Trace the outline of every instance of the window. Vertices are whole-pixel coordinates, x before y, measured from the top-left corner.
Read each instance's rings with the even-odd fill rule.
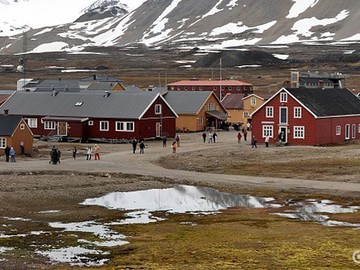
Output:
[[[20,126],[20,130],[24,130],[25,128],[25,124],[22,123]]]
[[[185,85],[184,90],[187,91],[188,89],[187,85],[186,87]]]
[[[28,124],[30,128],[37,128],[37,119],[35,118],[30,118],[28,119],[27,120]]]
[[[288,123],[288,119],[286,118],[288,118],[287,107],[280,107],[280,124],[286,124]]]
[[[44,124],[44,129],[47,130],[55,130],[56,128],[56,123],[53,121],[45,121]]]
[[[134,132],[134,122],[125,122],[117,121],[115,124],[115,129],[116,131],[129,132]]]
[[[203,89],[203,87],[200,86],[199,89],[201,92]]]
[[[203,117],[200,117],[199,120],[199,125],[203,125]]]
[[[244,118],[245,117],[249,117],[249,112],[245,111],[243,113]]]
[[[302,108],[300,107],[294,107],[294,118],[302,118]]]
[[[109,122],[107,121],[100,121],[100,131],[109,131]]]
[[[358,133],[360,133],[360,123],[358,126]]]
[[[262,137],[265,138],[267,136],[271,137],[272,139],[273,137],[273,126],[269,125],[271,126],[267,125],[264,125],[262,128]]]
[[[271,106],[267,106],[266,109],[266,118],[273,118],[273,107]]]
[[[294,126],[294,139],[304,139],[305,137],[305,135],[304,130],[305,130],[304,126]]]
[[[336,135],[341,135],[341,126],[336,126]]]
[[[88,126],[93,126],[94,124],[93,120],[89,120],[88,122]]]
[[[193,91],[196,90],[196,89],[193,85],[192,88]]]
[[[352,139],[355,139],[356,137],[356,126],[354,123],[352,126]]]
[[[162,112],[162,108],[161,104],[155,104],[155,114],[161,114]]]
[[[236,88],[238,92],[239,91],[242,89],[239,87]]]
[[[213,90],[217,90],[217,87],[213,87]]]
[[[7,142],[6,138],[2,137],[0,139],[0,149],[5,149],[7,144]]]
[[[209,111],[215,110],[215,104],[211,102],[208,104]]]
[[[281,93],[280,94],[280,102],[287,102],[287,93],[283,92]]]
[[[229,85],[228,90],[231,91],[232,89],[231,85],[230,87]]]
[[[255,106],[256,104],[256,98],[252,97],[250,101],[251,106]]]

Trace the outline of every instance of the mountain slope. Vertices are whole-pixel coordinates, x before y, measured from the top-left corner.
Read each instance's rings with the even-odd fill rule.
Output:
[[[35,52],[58,50],[81,50],[89,46],[104,46],[125,45],[139,42],[151,46],[171,45],[176,46],[199,46],[203,48],[218,49],[252,45],[285,44],[297,42],[313,42],[324,41],[328,42],[360,40],[358,25],[360,17],[360,1],[356,0],[222,0],[140,0],[136,2],[137,7],[126,14],[126,9],[118,3],[126,3],[122,1],[103,0],[99,2],[106,2],[109,12],[104,15],[99,8],[91,9],[93,15],[86,17],[86,13],[73,23],[45,29],[32,30],[28,33],[27,50]],[[16,41],[4,38],[0,40],[0,53],[15,53],[21,51],[21,37]]]

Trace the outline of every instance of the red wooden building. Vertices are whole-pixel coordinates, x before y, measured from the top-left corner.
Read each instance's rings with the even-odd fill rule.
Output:
[[[253,85],[248,83],[236,80],[184,80],[172,83],[167,85],[168,90],[173,91],[213,91],[220,100],[228,93],[253,93]]]
[[[86,91],[80,92],[62,92],[56,93],[40,92],[17,92],[8,99],[1,107],[2,111],[6,110],[8,114],[17,115],[22,115],[26,120],[34,135],[38,137],[65,137],[69,139],[80,139],[84,141],[91,140],[113,140],[137,138],[138,139],[146,139],[164,136],[175,137],[176,121],[177,115],[160,94],[152,92],[146,92],[126,93],[122,91],[108,92]]]
[[[252,135],[256,137],[259,142],[264,142],[265,136],[270,135],[270,143],[278,142],[278,136],[282,131],[284,143],[294,145],[320,145],[341,143],[347,140],[356,140],[360,139],[360,99],[347,89],[314,89],[298,88],[290,89],[282,88],[252,114]]]

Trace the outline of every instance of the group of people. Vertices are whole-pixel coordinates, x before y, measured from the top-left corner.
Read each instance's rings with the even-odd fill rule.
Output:
[[[6,147],[4,150],[5,155],[6,159],[6,162],[16,162],[15,155],[15,151],[13,147],[7,146]]]
[[[144,140],[140,140],[139,142],[134,138],[131,143],[132,143],[132,147],[134,155],[136,152],[137,146],[139,143],[139,151],[140,149],[139,153],[141,154],[144,154],[145,146]]]
[[[86,151],[86,160],[91,160],[91,159],[94,154],[94,159],[96,160],[100,160],[100,148],[96,143],[93,148],[90,146],[89,145]],[[78,149],[74,148],[73,153],[74,160],[76,158],[76,154],[77,150]]]
[[[215,133],[217,132],[213,132],[211,130],[208,134],[207,136],[206,131],[205,133],[204,131],[202,135],[203,141],[203,143],[205,143],[207,139],[207,137],[208,135],[208,143],[216,143],[216,141],[218,137],[219,136]]]

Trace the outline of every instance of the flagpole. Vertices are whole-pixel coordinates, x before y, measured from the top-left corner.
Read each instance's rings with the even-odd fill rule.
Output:
[[[222,99],[222,56],[220,59],[220,102]]]

